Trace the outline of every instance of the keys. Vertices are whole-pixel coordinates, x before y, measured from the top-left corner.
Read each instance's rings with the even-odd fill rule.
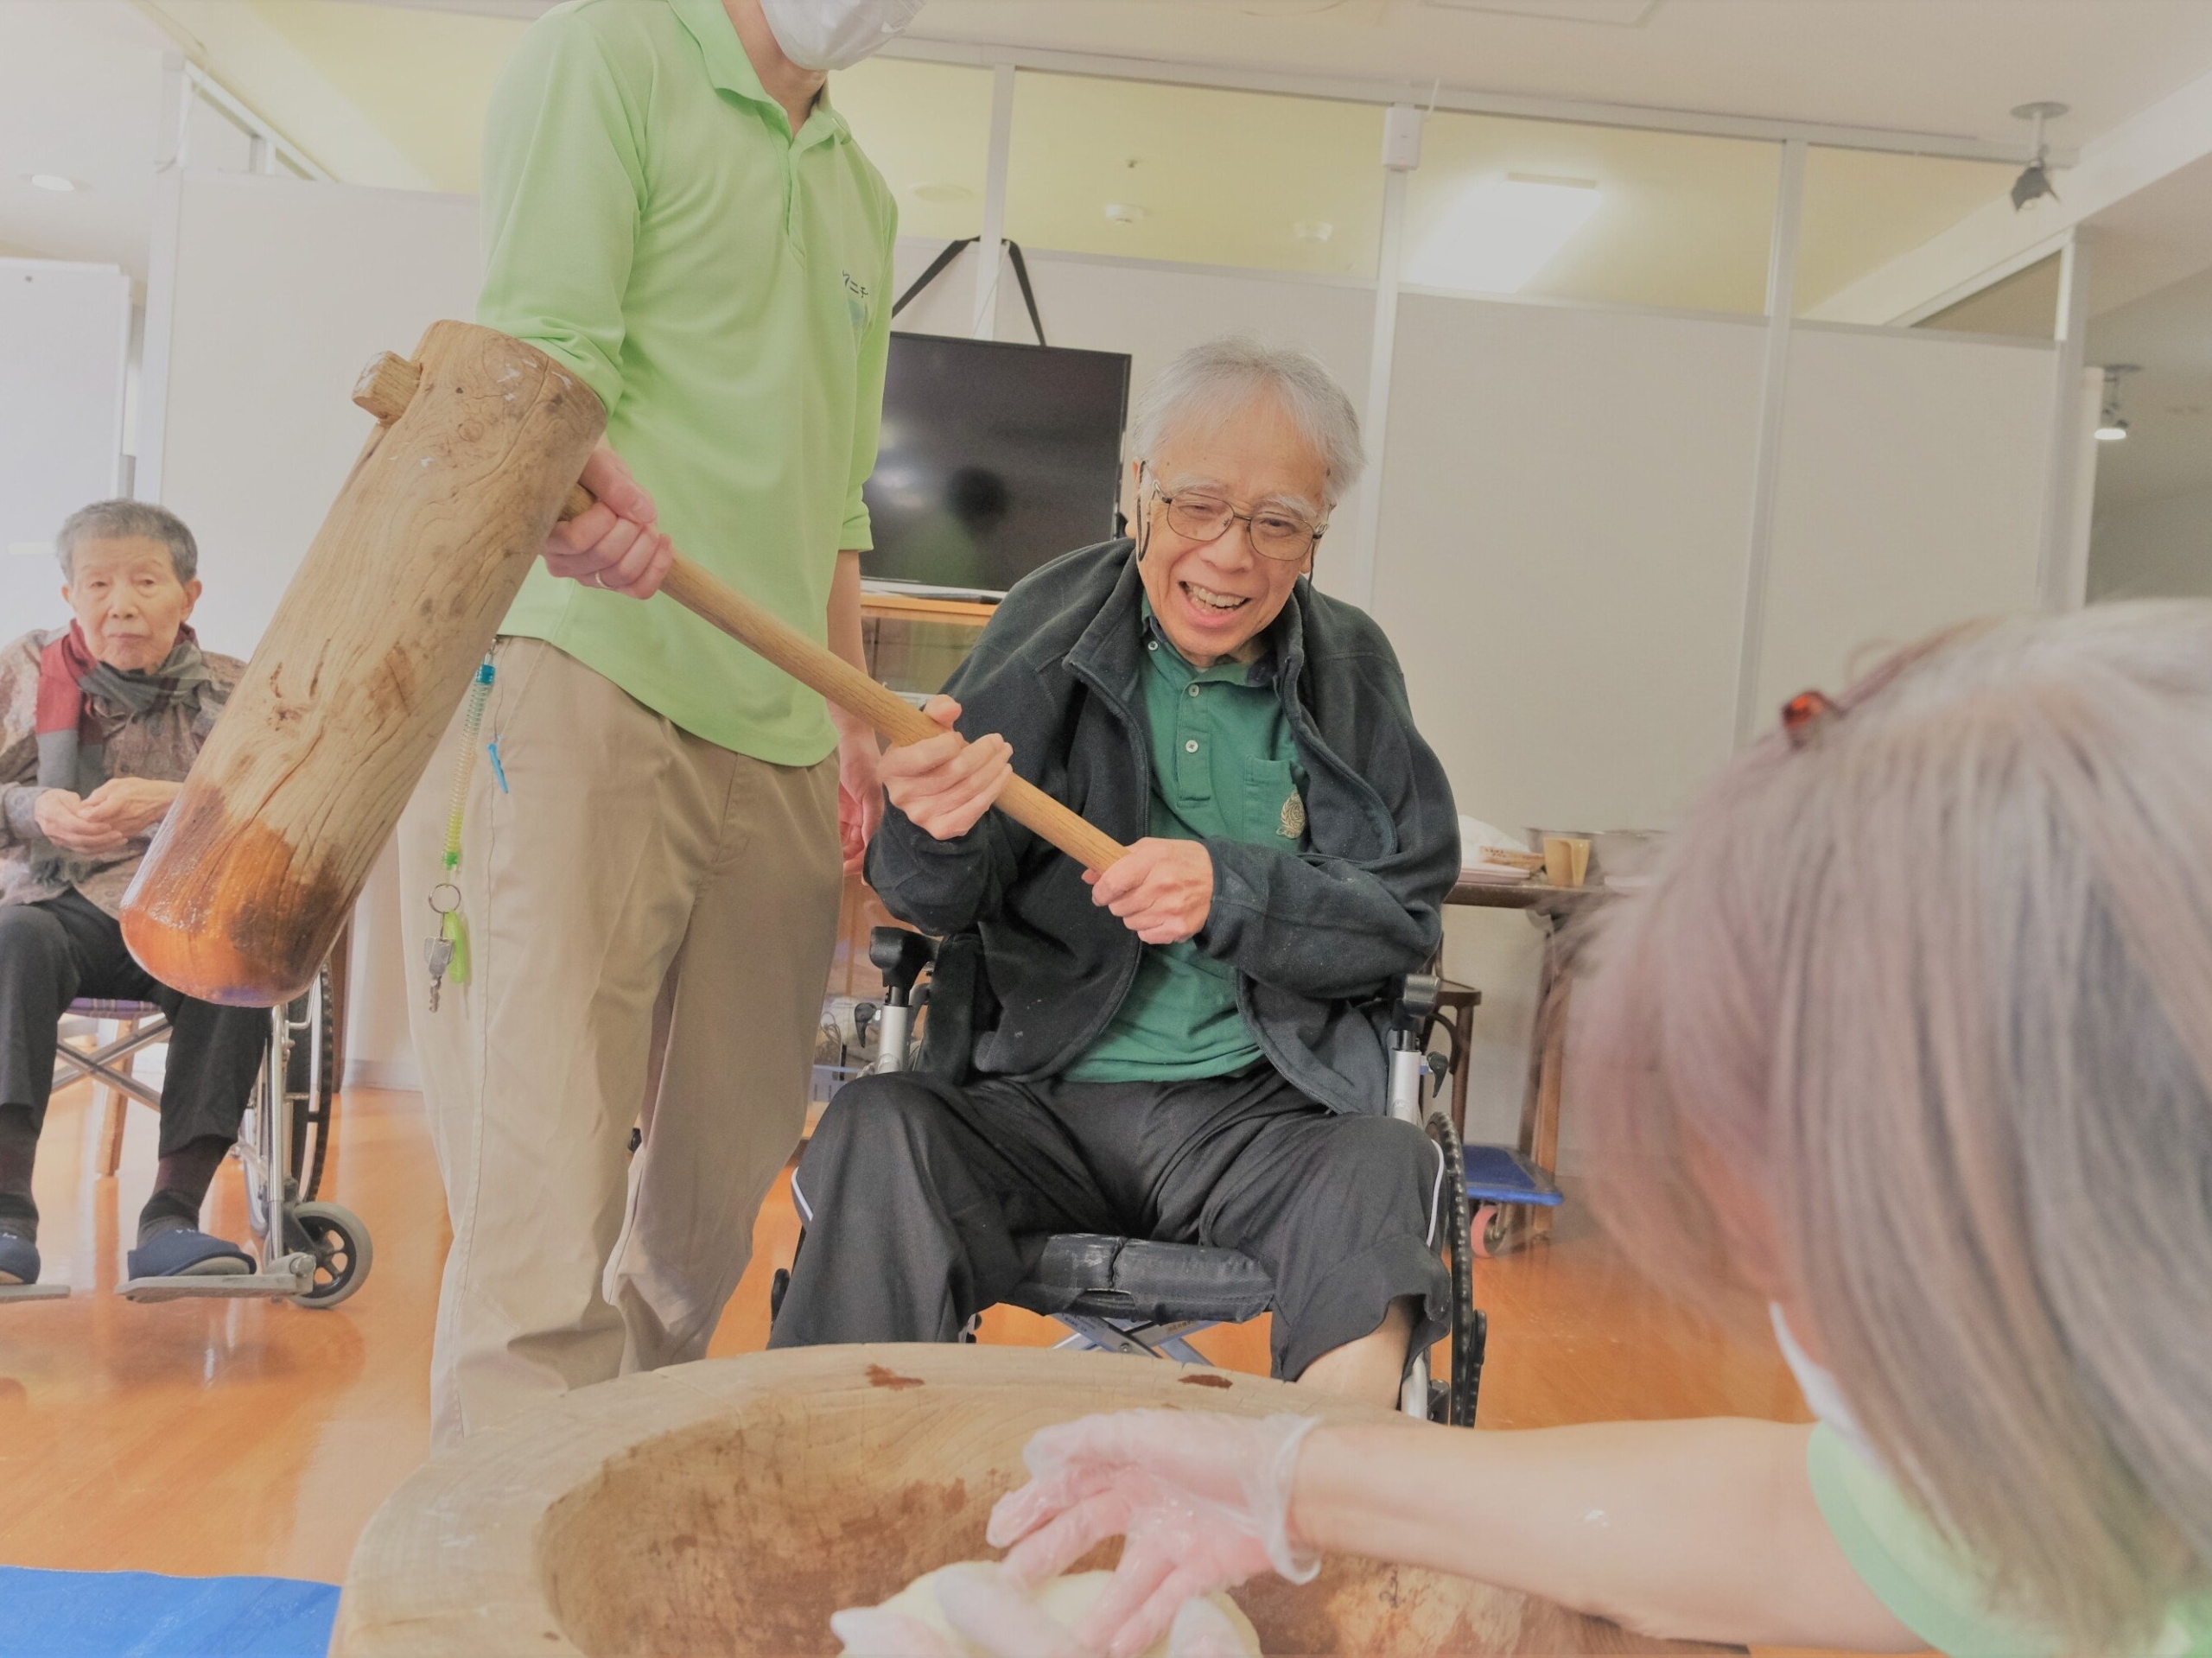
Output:
[[[439,1009],[442,983],[454,956],[455,946],[452,938],[441,936],[426,941],[424,950],[426,963],[429,976],[429,1011],[435,1014]]]

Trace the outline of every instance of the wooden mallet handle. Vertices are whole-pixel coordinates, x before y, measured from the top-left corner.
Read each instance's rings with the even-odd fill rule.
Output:
[[[797,632],[678,553],[659,590],[878,731],[894,746],[906,746],[939,736],[943,729],[934,721],[847,661]],[[1090,870],[1103,871],[1126,854],[1127,848],[1020,776],[1010,777],[996,804],[999,810]],[[579,517],[596,503],[581,484],[570,492],[560,515],[563,522]]]

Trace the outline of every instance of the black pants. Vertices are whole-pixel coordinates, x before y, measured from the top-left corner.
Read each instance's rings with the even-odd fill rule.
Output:
[[[1306,1098],[1267,1064],[1235,1076],[1173,1083],[1017,1083],[988,1078],[958,1088],[912,1072],[860,1079],[838,1093],[812,1138],[795,1178],[805,1236],[769,1345],[955,1339],[970,1316],[1003,1299],[1032,1269],[1048,1233],[1086,1232],[1239,1248],[1267,1268],[1277,1287],[1272,1341],[1274,1373],[1293,1380],[1319,1356],[1374,1331],[1396,1297],[1418,1297],[1422,1305],[1414,1351],[1422,1350],[1447,1330],[1451,1278],[1427,1240],[1440,1189],[1440,1159],[1420,1128],[1384,1117],[1346,1117]]]
[[[161,1007],[171,1022],[160,1113],[160,1153],[165,1156],[204,1136],[234,1140],[257,1078],[272,1021],[267,1010],[223,1007],[189,998],[156,981],[130,958],[118,921],[73,890],[58,898],[31,904],[0,905],[0,1104],[28,1107],[35,1132],[41,1127],[53,1082],[60,1020],[72,1000],[82,997],[149,1001]]]

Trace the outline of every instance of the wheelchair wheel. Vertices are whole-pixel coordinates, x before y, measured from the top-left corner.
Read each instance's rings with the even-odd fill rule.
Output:
[[[289,1230],[297,1232],[292,1245],[316,1257],[313,1288],[291,1299],[296,1305],[312,1308],[329,1308],[347,1299],[365,1281],[373,1263],[372,1246],[365,1225],[349,1210],[337,1204],[302,1203],[290,1212]]]
[[[1428,1117],[1426,1132],[1440,1148],[1445,1163],[1446,1243],[1450,1257],[1452,1298],[1450,1331],[1451,1375],[1447,1383],[1432,1385],[1431,1419],[1445,1425],[1471,1427],[1475,1422],[1487,1329],[1485,1315],[1472,1304],[1472,1262],[1474,1255],[1470,1231],[1470,1216],[1459,1140],[1446,1114],[1438,1111]]]
[[[284,1013],[290,1043],[286,1056],[284,1089],[290,1115],[289,1175],[298,1198],[313,1201],[319,1193],[333,1123],[337,1083],[335,1057],[336,1010],[330,971],[326,962],[306,994],[288,1005]]]

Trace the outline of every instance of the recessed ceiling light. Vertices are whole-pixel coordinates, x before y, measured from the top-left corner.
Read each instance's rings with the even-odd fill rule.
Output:
[[[1600,206],[1601,194],[1595,181],[1514,174],[1475,186],[1450,207],[1431,232],[1414,264],[1413,278],[1417,283],[1492,293],[1516,293],[1539,273],[1580,229]]]
[[[1133,226],[1147,217],[1147,210],[1140,205],[1120,202],[1109,202],[1104,208],[1104,214],[1109,221],[1119,226]]]
[[[951,202],[971,199],[975,193],[966,186],[948,182],[926,182],[911,186],[910,194],[918,200],[931,202]]]
[[[1329,221],[1297,221],[1292,229],[1295,239],[1303,244],[1319,245],[1327,243],[1333,237],[1334,225]]]
[[[66,176],[48,174],[33,174],[29,176],[29,181],[38,189],[55,193],[73,193],[80,187],[76,181]]]

